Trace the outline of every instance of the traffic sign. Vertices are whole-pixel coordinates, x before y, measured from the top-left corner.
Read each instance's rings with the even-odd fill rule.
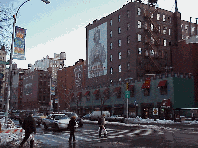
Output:
[[[129,98],[130,96],[130,91],[125,91],[125,98]]]
[[[158,108],[153,108],[153,115],[158,115]]]

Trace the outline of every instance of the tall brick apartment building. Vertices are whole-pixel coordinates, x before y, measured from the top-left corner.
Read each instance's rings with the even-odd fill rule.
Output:
[[[187,38],[192,34],[196,34],[197,29],[195,24],[184,21],[181,21],[181,15],[178,11],[174,13],[166,10],[151,6],[138,2],[130,2],[118,10],[99,20],[94,20],[93,23],[86,26],[86,54],[87,64],[86,86],[101,85],[112,83],[112,82],[123,81],[127,78],[137,79],[138,77],[142,77],[146,74],[157,74],[164,73],[168,68],[173,67],[171,54],[173,45],[177,45],[177,41],[183,38]]]

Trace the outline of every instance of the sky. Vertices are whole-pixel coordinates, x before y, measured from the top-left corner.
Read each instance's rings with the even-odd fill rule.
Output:
[[[54,53],[66,52],[66,58],[65,65],[70,66],[74,65],[77,60],[82,59],[86,60],[86,26],[91,23],[96,19],[100,19],[117,10],[129,1],[125,0],[60,0],[49,0],[51,4],[46,4],[40,0],[30,0],[21,7],[17,16],[16,26],[18,26],[27,29],[25,41],[25,48],[26,60],[12,60],[16,63],[18,68],[28,68],[28,64],[34,64],[36,60],[40,60],[45,58],[48,54],[50,58],[54,58]],[[197,13],[198,0],[178,0],[178,11],[181,12],[181,19],[184,20],[189,21],[191,16],[194,24],[197,17]],[[0,0],[0,6],[5,7],[13,7],[16,12],[22,3],[27,0]],[[158,7],[167,10],[174,12],[175,8],[175,0],[158,0]],[[147,0],[141,0],[145,3],[147,3]]]

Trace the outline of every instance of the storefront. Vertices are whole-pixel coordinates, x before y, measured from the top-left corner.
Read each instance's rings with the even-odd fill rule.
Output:
[[[153,118],[153,113],[154,103],[141,103],[141,110],[142,118],[146,119],[149,118]]]
[[[120,115],[123,116],[124,114],[124,105],[122,104],[118,104],[114,105],[114,113],[112,114],[116,115]]]

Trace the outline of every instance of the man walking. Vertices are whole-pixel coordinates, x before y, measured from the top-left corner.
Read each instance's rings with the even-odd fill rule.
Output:
[[[25,118],[23,123],[22,126],[22,127],[25,131],[25,137],[24,137],[22,142],[20,144],[19,148],[21,148],[25,142],[26,142],[30,135],[30,134],[34,132],[35,134],[36,132],[36,126],[35,121],[33,117],[33,113],[31,112],[30,112],[28,117]]]
[[[105,114],[104,114],[99,118],[98,122],[99,126],[99,138],[101,138],[101,133],[104,128],[105,130]],[[104,133],[105,138],[106,137],[106,133]]]
[[[72,116],[70,122],[69,120],[69,125],[68,125],[70,132],[69,142],[71,142],[72,141],[72,137],[73,137],[73,142],[75,142],[75,138],[74,131],[75,133],[76,120],[75,121],[76,117],[74,116]]]

